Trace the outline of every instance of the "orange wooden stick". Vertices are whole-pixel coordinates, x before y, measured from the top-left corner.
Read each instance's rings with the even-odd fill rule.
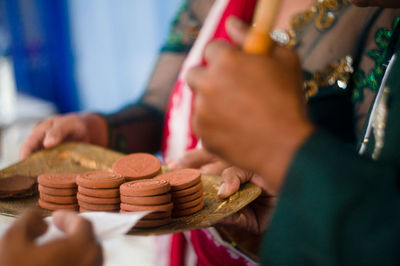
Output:
[[[273,42],[270,36],[270,33],[273,27],[279,10],[280,4],[280,0],[258,0],[253,21],[253,24],[247,37],[244,45],[243,50],[249,53],[258,54],[268,54],[273,44]]]

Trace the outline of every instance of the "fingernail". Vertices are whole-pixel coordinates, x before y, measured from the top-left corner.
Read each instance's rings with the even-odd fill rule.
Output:
[[[51,145],[55,142],[55,138],[52,136],[46,136],[43,142],[43,143],[46,147],[47,145]]]
[[[218,194],[219,197],[224,197],[227,191],[226,192],[227,188],[227,187],[225,183],[222,183],[220,186],[220,187],[217,194]]]

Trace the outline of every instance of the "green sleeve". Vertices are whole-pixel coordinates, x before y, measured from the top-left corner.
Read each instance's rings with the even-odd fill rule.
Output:
[[[304,145],[297,154],[287,175],[286,182],[283,188],[269,229],[265,236],[262,254],[264,265],[400,265],[400,198],[397,165],[390,165],[359,157],[352,146],[347,146],[324,132],[316,132]]]

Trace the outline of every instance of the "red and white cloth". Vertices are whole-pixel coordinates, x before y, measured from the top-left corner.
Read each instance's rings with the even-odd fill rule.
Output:
[[[247,23],[251,22],[256,2],[256,0],[217,0],[213,6],[205,22],[193,47],[183,65],[180,72],[179,77],[172,92],[166,116],[166,120],[162,147],[164,156],[176,160],[183,156],[186,150],[192,149],[197,146],[198,140],[191,130],[192,101],[193,97],[192,92],[185,81],[185,76],[188,70],[195,66],[206,64],[203,56],[205,47],[209,42],[220,39],[231,42],[225,29],[225,23],[227,18],[231,16],[235,16]],[[194,265],[253,265],[254,263],[222,240],[214,229],[212,228],[192,231],[165,237],[159,239],[160,242],[167,241],[167,245],[160,245],[161,253],[165,252],[165,249],[170,250],[169,265],[173,266]],[[166,265],[160,253],[158,262],[162,265]]]

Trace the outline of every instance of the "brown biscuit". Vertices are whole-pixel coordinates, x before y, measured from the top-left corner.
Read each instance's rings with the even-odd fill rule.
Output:
[[[119,210],[119,204],[95,204],[89,203],[79,200],[78,199],[78,203],[80,207],[86,209],[86,210],[97,211],[110,211]]]
[[[77,174],[67,173],[47,173],[38,176],[38,183],[45,186],[53,188],[75,188],[77,187],[76,182],[76,178]]]
[[[47,195],[62,196],[71,196],[76,195],[77,191],[77,189],[75,188],[53,188],[44,186],[40,184],[38,186],[39,192],[49,194]]]
[[[180,169],[163,174],[156,177],[153,179],[160,180],[165,180],[169,182],[171,186],[171,191],[182,190],[190,187],[200,182],[201,180],[201,174],[199,170],[195,169]]]
[[[59,204],[47,202],[41,199],[39,199],[38,202],[40,207],[44,209],[55,211],[56,210],[64,210],[62,209],[71,210],[77,210],[78,206],[77,204]]]
[[[203,191],[203,186],[202,182],[200,182],[196,184],[195,185],[185,189],[181,190],[171,191],[172,197],[173,199],[176,198],[184,197],[190,195],[199,191]]]
[[[202,202],[204,201],[204,197],[202,196],[194,200],[183,203],[178,204],[174,202],[174,212],[177,211],[187,209],[196,206]]]
[[[179,217],[193,214],[201,210],[204,206],[204,201],[201,201],[201,203],[193,207],[181,210],[173,211],[172,214],[173,217]]]
[[[160,173],[161,171],[161,163],[158,158],[150,154],[144,153],[135,153],[123,157],[115,162],[112,166],[113,172],[118,175],[125,177],[127,180],[131,181],[140,179],[151,178]]]
[[[149,228],[156,227],[168,224],[171,222],[171,217],[166,217],[168,218],[154,219],[144,219],[140,220],[136,223],[134,227],[137,228]]]
[[[100,198],[88,196],[84,195],[80,193],[77,193],[77,199],[84,202],[94,204],[119,204],[120,202],[120,198]]]
[[[49,195],[44,193],[40,193],[40,199],[42,199],[42,200],[50,203],[63,204],[75,204],[77,203],[77,199],[76,196],[59,196]]]
[[[35,194],[37,190],[36,182],[34,178],[26,176],[18,175],[4,178],[0,178],[0,199],[11,198],[19,198],[31,196]]]
[[[120,186],[120,194],[126,196],[152,196],[157,195],[164,194],[170,191],[170,186],[168,182],[164,180],[144,179],[146,180],[141,180],[133,181],[125,183]]]
[[[115,198],[120,196],[120,192],[119,188],[101,189],[95,189],[87,188],[80,186],[78,186],[78,192],[87,196],[102,198]]]
[[[94,210],[90,210],[80,207],[79,206],[79,211],[80,213],[89,212],[94,212]],[[111,211],[104,211],[107,212],[119,212],[119,210],[113,210]]]
[[[153,196],[133,197],[121,195],[121,202],[136,205],[158,205],[165,204],[171,202],[171,196],[170,192],[165,194]]]
[[[76,181],[78,185],[83,187],[95,189],[104,188],[102,189],[111,188],[117,188],[124,182],[124,178],[120,176],[115,175],[114,173],[103,171],[91,171],[80,174],[77,178]]]
[[[174,197],[173,200],[174,204],[179,204],[191,201],[203,196],[203,189],[201,186],[201,189],[194,193],[186,196],[180,197]]]
[[[120,208],[125,210],[128,211],[171,211],[173,208],[173,204],[171,203],[166,204],[149,206],[135,205],[131,204],[121,203]]]
[[[172,212],[170,211],[166,212],[154,212],[147,215],[142,218],[144,219],[159,219],[164,218],[171,217]],[[126,213],[133,212],[127,210],[121,209],[120,212],[122,213]]]

